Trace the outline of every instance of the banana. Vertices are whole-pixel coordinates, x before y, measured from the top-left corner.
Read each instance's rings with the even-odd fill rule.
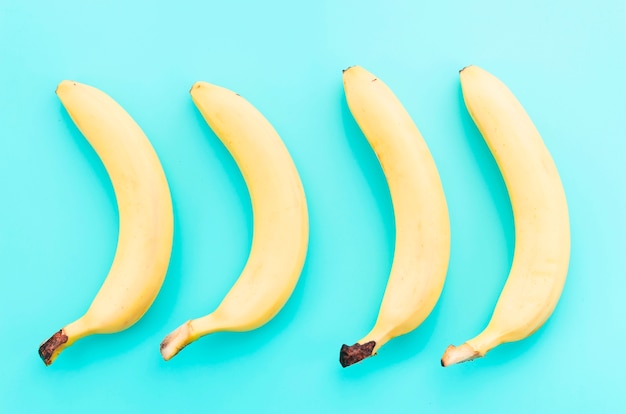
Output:
[[[287,149],[273,127],[259,111],[241,96],[227,89],[204,82],[196,82],[190,91],[193,101],[211,128],[229,151],[240,169],[249,191],[253,214],[253,236],[251,250],[245,266],[237,281],[216,309],[205,316],[187,321],[164,338],[160,348],[163,359],[169,360],[190,343],[205,335],[220,331],[247,331],[262,326],[275,316],[291,296],[301,273],[307,253],[309,228],[306,198],[299,175]]]
[[[567,275],[570,252],[570,232],[567,203],[563,187],[556,167],[537,129],[522,106],[510,90],[498,79],[486,71],[476,66],[468,66],[460,74],[463,96],[468,110],[491,151],[501,171],[511,200],[516,235],[513,261],[508,278],[487,327],[477,336],[460,346],[449,346],[441,360],[443,367],[485,356],[487,352],[500,344],[524,339],[540,328],[552,313],[560,297]]]
[[[394,211],[396,230],[395,251],[389,278],[375,325],[368,334],[352,346],[343,345],[340,352],[340,363],[344,368],[377,353],[378,349],[393,338],[412,331],[424,321],[436,304],[444,286],[450,254],[450,225],[446,200],[436,165],[423,138],[410,116],[391,90],[378,78],[359,66],[354,66],[344,70],[343,77],[346,98],[350,110],[378,158],[388,183]]]
[[[50,365],[62,351],[79,339],[92,334],[114,333],[128,328],[141,318],[156,298],[166,275],[173,243],[173,213],[171,197],[166,177],[156,153],[142,130],[122,107],[105,93],[93,87],[70,81],[62,81],[57,88],[56,93],[72,119],[101,159],[111,180],[116,197],[119,211],[119,229],[118,242],[114,259],[106,279],[85,314],[56,333],[39,347],[39,354],[46,365]]]

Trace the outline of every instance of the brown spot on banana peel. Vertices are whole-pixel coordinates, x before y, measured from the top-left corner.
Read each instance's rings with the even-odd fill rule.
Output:
[[[344,344],[341,348],[340,353],[340,363],[344,368],[354,364],[361,361],[366,358],[373,356],[372,352],[375,347],[376,343],[375,341],[370,341],[364,344],[355,343],[354,345],[349,346]]]
[[[47,367],[52,363],[52,357],[54,353],[61,345],[65,344],[68,340],[68,336],[64,333],[63,328],[57,332],[40,346],[39,351],[39,355]]]

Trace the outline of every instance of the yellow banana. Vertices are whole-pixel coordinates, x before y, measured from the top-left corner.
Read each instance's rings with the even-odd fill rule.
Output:
[[[190,91],[193,101],[211,128],[229,151],[240,169],[249,191],[253,210],[253,237],[251,249],[247,262],[237,281],[218,307],[210,314],[186,322],[164,338],[161,344],[161,353],[164,359],[168,360],[177,354],[183,347],[205,335],[220,331],[248,331],[261,326],[273,318],[287,301],[296,285],[305,261],[308,245],[308,213],[305,195],[298,173],[286,147],[273,127],[256,108],[239,95],[227,89],[204,82],[196,82]]]
[[[389,185],[396,223],[395,251],[391,271],[376,323],[368,334],[352,346],[342,345],[339,361],[344,368],[375,354],[379,348],[393,338],[411,331],[420,325],[431,312],[438,300],[444,285],[450,254],[450,226],[446,200],[436,165],[418,129],[405,109],[390,89],[378,78],[361,67],[353,66],[343,72],[344,87],[348,105],[354,117],[377,156]]]
[[[110,97],[94,87],[70,81],[62,81],[55,91],[72,119],[101,159],[111,180],[116,197],[119,211],[119,232],[117,248],[110,271],[88,310],[83,316],[63,328],[40,346],[39,354],[46,365],[50,365],[61,351],[87,335],[118,332],[127,328],[139,320],[152,304],[162,286],[168,267],[173,241],[173,215],[171,198],[167,181],[158,157],[144,133],[124,109]]]
[[[476,66],[469,66],[462,70],[460,75],[464,99],[468,110],[491,151],[500,169],[508,190],[512,206],[515,226],[515,248],[512,266],[507,280],[488,325],[478,336],[457,347],[450,345],[442,357],[442,365],[446,366],[484,356],[487,352],[500,344],[520,340],[530,335],[540,328],[552,313],[559,299],[566,279],[570,253],[570,232],[567,203],[563,187],[556,167],[537,129],[522,106],[510,90],[498,79],[486,71]]]

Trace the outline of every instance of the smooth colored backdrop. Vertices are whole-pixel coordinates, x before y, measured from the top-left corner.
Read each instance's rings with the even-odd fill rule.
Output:
[[[501,2],[493,0],[424,2],[387,0],[263,1],[35,1],[1,0],[0,5],[0,219],[0,413],[65,412],[159,412],[496,413],[617,412],[626,410],[626,363],[619,353],[626,340],[626,279],[624,271],[626,212],[626,5],[622,0]],[[476,63],[502,79],[514,91],[536,123],[560,171],[569,201],[572,231],[572,254],[568,280],[558,307],[549,322],[530,339],[496,348],[483,360],[443,369],[438,361],[449,343],[460,344],[484,329],[508,273],[514,247],[514,230],[509,199],[497,166],[463,106],[457,70]],[[249,333],[220,333],[197,341],[167,363],[159,355],[159,341],[183,321],[212,311],[239,275],[249,251],[252,219],[248,194],[236,164],[196,111],[187,91],[199,79],[231,88],[256,105],[277,128],[299,169],[309,201],[311,231],[309,255],[298,286],[282,312],[265,327]],[[51,367],[45,367],[36,353],[40,343],[86,310],[107,272],[114,253],[118,227],[114,193],[102,164],[68,117],[53,91],[66,78],[100,87],[124,106],[150,137],[169,179],[175,208],[175,243],[167,279],[154,305],[140,322],[123,333],[85,338],[66,350]],[[348,111],[343,95],[341,69],[359,63],[385,81],[398,95],[421,130],[438,165],[449,205],[452,230],[451,262],[444,291],[433,313],[419,329],[386,345],[377,356],[344,370],[338,363],[339,347],[359,340],[374,323],[394,252],[394,220],[388,189],[379,164]]]

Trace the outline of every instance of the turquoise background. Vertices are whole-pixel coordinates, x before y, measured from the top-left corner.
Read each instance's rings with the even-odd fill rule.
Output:
[[[626,91],[626,8],[623,0],[502,2],[493,0],[425,2],[405,1],[307,1],[151,2],[62,0],[53,2],[0,1],[0,332],[0,413],[63,412],[404,412],[437,413],[617,412],[626,410],[626,363],[620,353],[626,341],[625,215]],[[443,369],[438,362],[448,343],[460,344],[484,328],[507,276],[514,248],[514,231],[509,198],[495,162],[463,106],[457,71],[467,64],[478,64],[506,82],[531,114],[555,160],[569,199],[572,231],[572,254],[569,277],[559,305],[549,322],[530,339],[496,348],[483,360]],[[251,212],[247,189],[233,160],[202,119],[187,92],[197,79],[219,84],[242,94],[265,114],[282,136],[300,172],[309,201],[311,231],[309,255],[298,286],[282,312],[266,326],[249,333],[220,333],[200,340],[166,363],[158,352],[160,340],[183,321],[212,311],[235,281],[247,257],[251,236]],[[114,193],[101,162],[72,123],[53,92],[63,78],[98,86],[119,101],[144,129],[160,157],[170,183],[175,209],[175,242],[167,280],[152,308],[138,324],[119,334],[85,338],[64,352],[52,366],[46,368],[37,355],[38,344],[86,310],[107,272],[114,253],[118,228]],[[376,357],[344,370],[338,363],[339,347],[362,338],[374,322],[393,256],[395,229],[387,185],[376,159],[348,111],[343,95],[341,69],[359,63],[385,81],[397,93],[421,130],[438,165],[449,205],[452,230],[451,262],[444,291],[433,313],[418,330],[389,342]]]

